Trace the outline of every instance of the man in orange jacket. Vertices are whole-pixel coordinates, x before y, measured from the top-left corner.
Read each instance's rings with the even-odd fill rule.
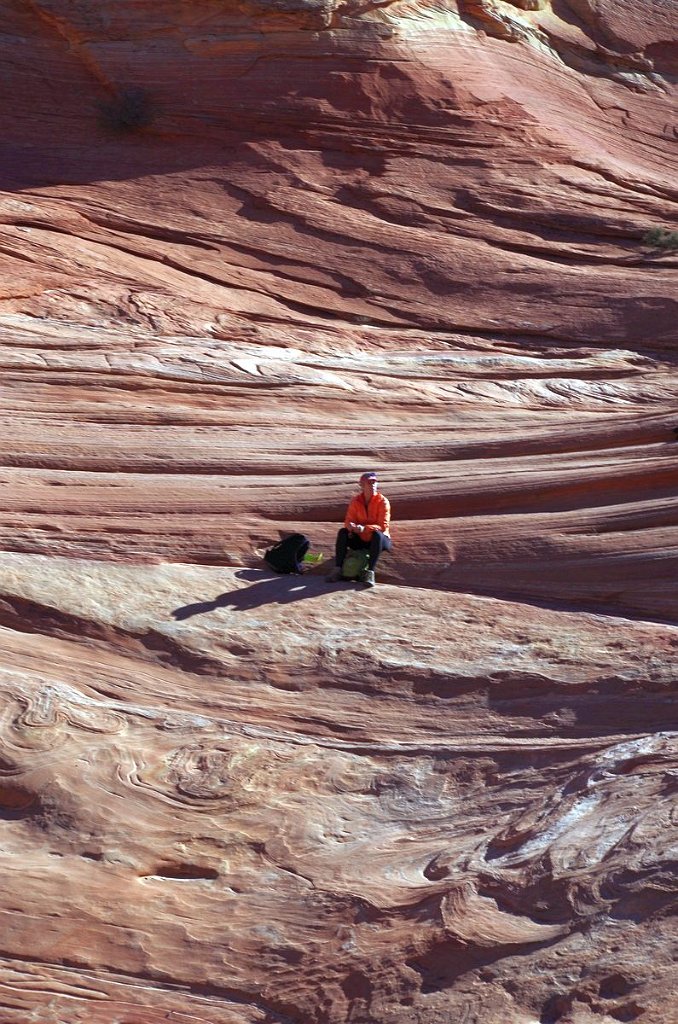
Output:
[[[342,578],[341,568],[348,549],[362,549],[369,552],[369,566],[361,576],[360,581],[371,587],[375,585],[375,567],[382,551],[392,549],[392,542],[390,536],[390,504],[387,498],[379,492],[379,487],[376,472],[364,472],[359,480],[360,492],[351,500],[346,513],[343,528],[338,531],[336,543],[335,558],[336,570],[328,577],[332,583]]]

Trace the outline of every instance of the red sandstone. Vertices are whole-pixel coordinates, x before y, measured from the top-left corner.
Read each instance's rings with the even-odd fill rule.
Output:
[[[676,463],[678,250],[662,240],[677,230],[676,89],[678,11],[672,0],[447,0],[441,4],[170,0],[0,0],[0,665],[3,701],[0,728],[0,1023],[225,1024],[668,1024],[677,996],[671,958],[678,634]],[[328,558],[358,471],[377,468],[394,509],[394,553],[381,561],[374,593],[325,583],[325,565],[300,578],[272,577],[260,557],[283,530],[302,529]]]

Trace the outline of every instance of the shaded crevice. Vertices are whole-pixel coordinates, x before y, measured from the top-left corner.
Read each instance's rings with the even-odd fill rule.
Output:
[[[101,647],[114,652],[178,669],[183,672],[201,675],[224,675],[224,667],[221,662],[192,652],[161,633],[153,630],[138,633],[73,615],[20,597],[4,595],[0,600],[0,626],[22,633],[42,635]]]
[[[499,944],[495,947],[489,949],[451,938],[440,941],[422,956],[408,960],[406,964],[420,976],[420,992],[425,995],[452,989],[461,977],[477,970],[491,965],[514,955],[530,953],[545,949],[556,944],[560,939],[551,939],[545,942],[525,942],[513,945]]]
[[[18,821],[39,816],[42,807],[37,794],[19,783],[7,778],[0,777],[0,820],[9,821]]]
[[[158,865],[152,872],[140,876],[141,878],[152,879],[186,881],[212,881],[219,878],[219,872],[212,868],[189,863],[168,862]]]

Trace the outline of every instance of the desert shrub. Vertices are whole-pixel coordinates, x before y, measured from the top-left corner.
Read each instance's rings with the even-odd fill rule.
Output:
[[[678,231],[672,232],[660,227],[656,227],[649,230],[643,237],[644,244],[657,248],[667,249],[678,249]]]
[[[109,99],[98,104],[99,119],[101,124],[106,130],[118,133],[133,133],[146,127],[152,123],[154,114],[150,98],[144,89],[137,87],[126,87],[116,93]]]

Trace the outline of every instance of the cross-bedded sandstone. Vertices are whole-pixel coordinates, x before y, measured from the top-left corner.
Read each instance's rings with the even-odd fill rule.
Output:
[[[676,265],[676,9],[669,0],[505,0],[369,3],[304,0],[0,1],[0,688],[0,1021],[4,1024],[451,1024],[667,1024],[675,996],[671,956],[676,774]],[[380,562],[375,592],[325,583],[325,565],[300,577],[278,577],[263,568],[262,553],[284,530],[301,529],[330,560],[335,530],[358,471],[377,468],[394,509],[395,551]]]

